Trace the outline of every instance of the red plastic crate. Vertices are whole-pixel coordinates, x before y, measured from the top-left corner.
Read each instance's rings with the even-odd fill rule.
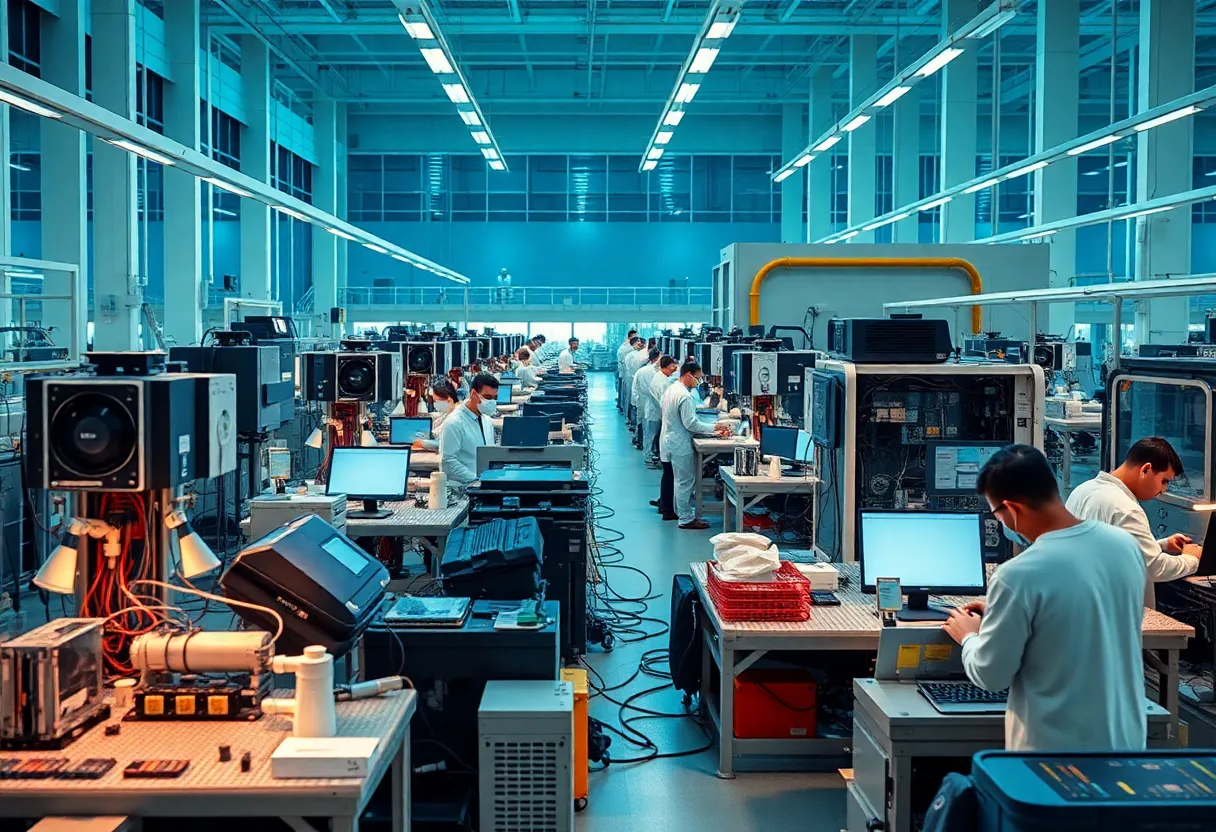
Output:
[[[707,587],[708,594],[719,617],[726,621],[806,621],[810,615],[810,604],[809,597],[800,599],[781,599],[755,598],[741,601],[723,596],[713,585]]]
[[[719,565],[714,561],[708,561],[707,566],[707,585],[718,592],[725,598],[735,601],[743,601],[779,599],[802,600],[808,599],[811,587],[809,579],[802,575],[791,562],[782,562],[773,574],[775,580],[760,582],[745,582],[725,581],[718,577]]]

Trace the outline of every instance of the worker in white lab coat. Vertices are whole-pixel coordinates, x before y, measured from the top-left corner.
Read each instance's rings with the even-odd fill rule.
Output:
[[[631,345],[632,351],[625,355],[622,365],[622,371],[624,375],[623,389],[625,410],[628,425],[632,431],[636,423],[636,415],[634,408],[632,379],[637,370],[647,361],[646,341],[638,336],[634,336]]]
[[[625,357],[629,354],[632,349],[632,340],[637,334],[636,329],[630,329],[621,345],[617,349],[617,363],[615,369],[618,398],[618,410],[624,411],[625,391],[624,393],[625,371],[623,364]]]
[[[433,379],[431,383],[431,392],[432,400],[430,408],[432,438],[419,440],[415,443],[414,447],[420,450],[438,450],[446,421],[458,407],[457,390],[448,378],[440,376]]]
[[[578,338],[571,337],[568,342],[568,348],[562,351],[559,356],[559,373],[564,374],[574,374],[576,366],[575,356],[579,348],[580,343]]]
[[[1143,555],[1147,571],[1144,605],[1155,609],[1155,582],[1168,582],[1194,574],[1199,566],[1198,549],[1185,534],[1177,533],[1161,539],[1155,539],[1147,513],[1141,503],[1164,494],[1172,480],[1183,473],[1182,462],[1168,441],[1160,437],[1150,437],[1138,441],[1132,445],[1122,463],[1111,472],[1099,472],[1097,476],[1074,489],[1067,502],[1068,511],[1082,520],[1095,520],[1119,527],[1132,535]]]
[[[647,467],[654,468],[659,467],[651,448],[652,436],[647,427],[654,417],[654,412],[658,405],[651,396],[649,385],[651,379],[657,371],[657,364],[662,354],[656,348],[649,350],[647,361],[634,373],[631,396],[638,411],[638,426],[637,431]]]
[[[539,383],[540,372],[532,366],[532,354],[525,346],[517,352],[516,356],[518,363],[516,370],[517,377],[519,378],[522,387],[529,388],[535,388]]]
[[[681,365],[679,381],[668,388],[661,403],[662,424],[660,436],[660,458],[664,463],[664,479],[671,478],[670,500],[675,505],[663,505],[664,519],[678,519],[680,529],[707,529],[710,525],[704,520],[696,517],[693,489],[695,482],[695,457],[691,440],[696,436],[711,436],[718,432],[711,423],[698,419],[691,390],[701,383],[702,373],[700,365],[691,360]]]
[[[467,400],[446,420],[440,441],[441,469],[447,475],[449,486],[462,489],[477,478],[476,456],[478,447],[495,444],[495,430],[492,420],[496,413],[499,382],[492,375],[483,373],[475,376],[472,380]]]

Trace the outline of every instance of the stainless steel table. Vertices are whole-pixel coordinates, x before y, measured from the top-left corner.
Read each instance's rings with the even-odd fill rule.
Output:
[[[749,447],[758,448],[759,444],[756,440],[749,439],[742,441],[729,438],[707,437],[694,437],[692,441],[695,461],[695,477],[694,484],[695,506],[695,514],[698,519],[702,518],[704,509],[703,492],[703,470],[705,462],[711,458],[723,455],[732,455],[732,461],[735,448],[742,447]]]
[[[304,817],[329,817],[333,832],[356,832],[359,817],[390,766],[392,774],[392,829],[402,832],[410,828],[409,722],[417,706],[414,691],[398,691],[379,698],[337,704],[338,736],[380,738],[366,778],[276,779],[271,776],[270,754],[292,731],[289,717],[265,716],[255,722],[122,722],[120,735],[107,737],[101,724],[60,752],[3,752],[5,757],[117,758],[117,765],[99,780],[6,780],[0,790],[0,817],[27,818],[58,816],[123,815],[141,817],[278,817],[295,830],[311,829]],[[190,760],[189,768],[177,779],[123,779],[122,769],[133,760],[172,759]],[[233,759],[222,763],[218,761],[218,745],[230,745]],[[252,769],[247,773],[240,772],[240,756],[251,751]]]
[[[813,607],[808,622],[724,622],[718,617],[706,588],[706,563],[696,562],[689,565],[706,615],[700,616],[704,643],[701,702],[719,733],[719,777],[733,778],[734,757],[798,756],[836,759],[849,753],[851,739],[788,739],[776,740],[736,739],[733,734],[734,678],[772,651],[852,651],[877,652],[881,623],[874,613],[874,596],[862,594],[857,564],[833,564],[841,573],[842,585],[835,593],[841,603],[835,607]],[[1159,702],[1170,714],[1169,737],[1178,737],[1179,694],[1178,690],[1179,654],[1193,635],[1195,629],[1154,610],[1146,610],[1143,626],[1143,646],[1160,656]],[[709,688],[711,662],[718,665],[720,682],[716,691]],[[944,596],[939,600],[948,605],[958,606],[975,599],[959,596]]]
[[[815,475],[770,477],[766,475],[750,476],[736,476],[732,467],[721,467],[720,472],[724,487],[723,531],[742,531],[745,510],[768,496],[801,493],[809,497],[812,509],[812,528],[817,521],[818,501],[815,497],[819,480]]]
[[[1071,434],[1075,432],[1101,432],[1101,414],[1086,414],[1078,417],[1045,417],[1043,421],[1045,429],[1051,430],[1059,435],[1062,447],[1061,476],[1063,483],[1063,491],[1068,492],[1071,488],[1071,465],[1072,461],[1071,446]]]

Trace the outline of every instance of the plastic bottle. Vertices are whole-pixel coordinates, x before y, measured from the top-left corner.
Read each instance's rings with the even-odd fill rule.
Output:
[[[447,508],[447,478],[445,473],[439,469],[430,473],[428,506],[432,510],[441,510]]]

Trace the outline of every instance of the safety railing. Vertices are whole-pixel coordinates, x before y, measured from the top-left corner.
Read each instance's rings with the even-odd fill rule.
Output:
[[[708,306],[712,304],[712,290],[708,287],[588,287],[584,288],[528,287],[345,287],[339,291],[339,303],[345,306],[374,306],[537,307],[644,307],[667,306]]]

